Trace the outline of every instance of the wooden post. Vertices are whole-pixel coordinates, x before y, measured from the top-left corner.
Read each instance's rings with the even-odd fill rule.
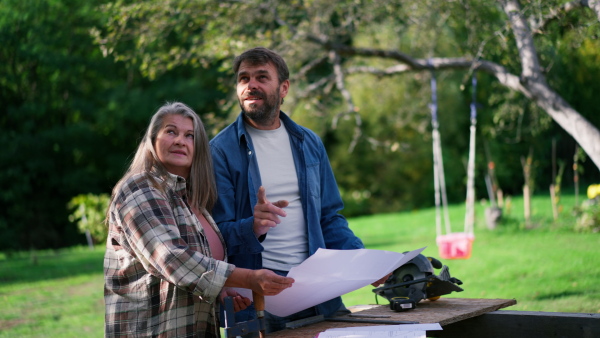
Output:
[[[576,145],[574,157],[573,166],[574,177],[573,177],[575,192],[575,207],[579,206],[578,200],[579,194],[579,174],[578,161],[579,147],[580,146]]]
[[[521,161],[523,169],[524,177],[523,197],[524,201],[524,214],[526,226],[530,226],[531,206],[531,201],[532,187],[533,183],[531,181],[531,170],[533,159],[532,161],[533,153],[533,148],[530,148],[530,152],[526,158],[521,157]]]
[[[261,322],[264,318],[265,304],[265,300],[263,295],[258,295],[257,293],[253,292],[253,300],[255,309],[257,314],[257,317]],[[265,338],[266,336],[265,331],[266,330],[262,329],[259,334],[260,338]]]
[[[524,184],[523,189],[524,210],[524,216],[527,227],[530,223],[530,215],[531,211],[530,202],[530,193],[529,186]]]
[[[499,208],[503,208],[504,206],[504,202],[503,191],[501,189],[497,189],[496,191],[497,199],[497,203]]]
[[[556,192],[555,185],[551,183],[550,187],[551,203],[552,205],[553,217],[555,221],[558,219],[558,206]]]

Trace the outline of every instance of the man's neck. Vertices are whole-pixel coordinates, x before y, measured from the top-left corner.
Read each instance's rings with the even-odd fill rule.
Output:
[[[243,117],[245,122],[251,126],[256,129],[263,130],[273,130],[279,128],[281,124],[281,121],[279,117],[279,114],[275,115],[274,118],[268,120],[263,123],[260,123],[260,124],[253,120],[249,118],[244,114]]]

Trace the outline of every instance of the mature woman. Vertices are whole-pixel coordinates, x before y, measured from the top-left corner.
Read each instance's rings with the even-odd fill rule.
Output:
[[[217,197],[207,136],[200,118],[186,105],[177,102],[164,105],[153,116],[128,171],[114,188],[107,216],[109,231],[104,262],[105,286],[105,336],[176,337],[219,337],[218,300],[226,295],[233,296],[236,310],[242,309],[250,305],[250,300],[225,287],[241,287],[251,289],[259,295],[274,295],[291,286],[293,279],[279,276],[268,270],[251,270],[238,268],[228,263],[223,238],[209,213]]]

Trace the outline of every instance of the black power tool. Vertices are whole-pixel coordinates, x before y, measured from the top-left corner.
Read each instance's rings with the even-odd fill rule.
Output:
[[[425,299],[433,301],[439,299],[440,296],[448,294],[454,291],[459,292],[464,290],[457,285],[463,285],[459,279],[450,276],[449,268],[436,259],[420,254],[405,264],[397,268],[386,281],[383,286],[371,290],[377,295],[384,297],[390,301],[390,308],[395,311],[403,311],[416,308],[416,304]],[[434,268],[441,269],[439,275],[434,275]]]

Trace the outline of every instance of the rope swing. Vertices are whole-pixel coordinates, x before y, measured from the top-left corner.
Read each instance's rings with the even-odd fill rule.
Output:
[[[476,123],[476,80],[473,75],[472,82],[473,87],[472,94],[472,99],[470,116],[471,118],[469,152],[467,171],[467,185],[466,210],[464,228],[464,232],[452,232],[449,216],[443,164],[442,152],[437,114],[437,87],[435,74],[432,70],[431,81],[432,102],[430,106],[432,118],[432,130],[433,150],[434,180],[436,215],[436,242],[438,246],[440,257],[444,259],[468,259],[471,255],[472,243],[474,240],[474,208],[475,192],[474,188],[475,166],[475,145]],[[442,227],[442,212],[443,214],[444,227]]]

